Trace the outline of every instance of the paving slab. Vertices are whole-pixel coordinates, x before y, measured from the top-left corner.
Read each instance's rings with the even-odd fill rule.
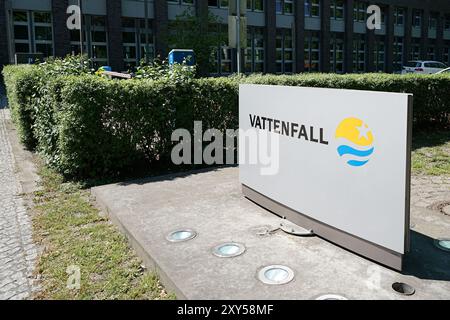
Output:
[[[39,286],[35,283],[33,274],[36,258],[37,247],[32,238],[32,219],[29,209],[31,199],[26,193],[32,192],[35,184],[35,175],[31,157],[20,145],[18,138],[11,121],[9,109],[2,109],[0,104],[0,225],[0,300],[17,299],[29,299],[35,291],[39,290]]]
[[[450,252],[441,251],[433,245],[434,239],[441,237],[450,238],[450,217],[426,208],[412,207],[411,253],[406,256],[406,266],[403,273],[389,269],[350,252],[318,237],[295,237],[280,230],[264,235],[259,234],[261,230],[275,228],[280,224],[280,218],[243,197],[238,179],[238,167],[227,167],[96,187],[91,190],[98,205],[127,236],[133,246],[149,268],[153,268],[160,274],[162,282],[181,299],[241,299],[248,300],[271,299],[314,299],[325,294],[338,294],[350,299],[450,299]],[[256,279],[259,269],[272,264],[288,265],[296,275],[292,282],[282,285],[267,285]],[[218,258],[211,253],[216,245],[231,241],[245,244],[246,250],[243,255],[232,258]],[[172,243],[166,240],[166,236],[172,231],[181,228],[189,228],[198,231],[198,236],[186,242]],[[413,296],[404,296],[392,291],[393,282],[404,282],[414,287],[416,291]]]

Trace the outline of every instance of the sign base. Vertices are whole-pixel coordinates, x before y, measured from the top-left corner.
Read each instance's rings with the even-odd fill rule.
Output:
[[[311,218],[301,213],[289,208],[242,184],[242,191],[244,196],[255,203],[277,215],[283,217],[296,224],[313,231],[316,235],[357,254],[396,270],[401,271],[403,266],[403,255],[352,235]]]

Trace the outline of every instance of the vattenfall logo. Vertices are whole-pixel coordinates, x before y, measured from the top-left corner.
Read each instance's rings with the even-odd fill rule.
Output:
[[[351,157],[345,157],[348,165],[358,167],[363,166],[369,162],[369,157],[373,154],[374,150],[373,144],[374,138],[369,126],[360,119],[356,118],[346,118],[338,126],[335,136],[338,141],[339,146],[337,149],[339,156],[343,157],[348,155]]]
[[[343,120],[338,126],[335,133],[336,142],[338,146],[337,151],[338,155],[345,160],[348,165],[354,167],[360,167],[365,165],[369,162],[370,158],[374,151],[374,137],[368,125],[362,120],[354,117],[350,117]],[[250,125],[254,128],[264,130],[286,136],[329,146],[329,142],[325,139],[324,129],[292,122],[254,115],[250,114]]]

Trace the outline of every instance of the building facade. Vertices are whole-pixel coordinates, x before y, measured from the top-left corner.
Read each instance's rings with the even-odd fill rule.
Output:
[[[275,73],[324,72],[348,73],[357,72],[394,72],[400,70],[402,63],[416,59],[437,60],[450,65],[450,0],[377,0],[371,1],[349,0],[247,0],[247,48],[243,49],[242,70],[248,73],[254,72]],[[116,70],[123,70],[136,65],[142,58],[159,56],[166,57],[170,44],[166,35],[170,32],[170,22],[187,9],[206,20],[209,11],[217,16],[223,23],[219,31],[227,35],[228,0],[82,0],[84,50],[99,65],[110,65]],[[68,17],[67,10],[68,6],[78,4],[78,0],[0,0],[0,65],[14,63],[15,53],[41,53],[45,56],[63,56],[80,51],[80,31],[69,30],[66,25]],[[229,74],[236,71],[235,51],[227,46],[226,40],[212,48],[210,74]],[[367,5],[378,4],[382,11],[380,30],[370,30],[366,27]]]

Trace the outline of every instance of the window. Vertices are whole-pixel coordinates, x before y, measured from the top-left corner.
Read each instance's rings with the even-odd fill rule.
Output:
[[[211,7],[228,8],[228,5],[229,1],[227,0],[208,0],[208,6]],[[231,0],[234,1],[236,0]],[[245,0],[240,0],[243,1]]]
[[[450,31],[450,14],[446,14],[444,17],[444,30],[449,31]]]
[[[195,4],[194,0],[167,0],[168,2],[178,4],[193,5]]]
[[[49,12],[35,12],[33,13],[34,17],[34,22],[36,23],[51,24],[52,22],[51,13]]]
[[[366,20],[366,18],[367,4],[359,1],[355,1],[354,4],[353,13],[353,17],[355,22],[365,22]]]
[[[18,40],[24,40],[28,41],[29,39],[29,29],[28,25],[14,25],[14,31],[15,39]]]
[[[293,44],[292,31],[289,29],[278,29],[276,39],[276,63],[277,73],[293,73],[294,55]]]
[[[28,12],[24,11],[13,11],[13,22],[14,44],[16,53],[28,53],[32,52],[31,47],[30,35],[29,28],[29,16]]]
[[[420,39],[416,38],[411,39],[411,43],[409,59],[410,60],[414,61],[415,60],[419,60],[420,58]]]
[[[330,39],[330,67],[332,72],[337,73],[343,73],[344,69],[344,34],[342,33],[332,33]]]
[[[99,16],[83,15],[83,52],[88,54],[88,56],[92,59],[94,68],[97,68],[108,63],[108,48],[107,44],[108,40],[106,28],[106,16]],[[77,55],[80,51],[80,30],[71,30],[70,35],[72,53]]]
[[[450,65],[450,41],[445,41],[443,53],[443,62],[448,65]]]
[[[293,14],[293,0],[276,0],[276,13],[279,14]]]
[[[75,55],[80,53],[80,31],[78,30],[70,30],[70,31],[71,53]],[[87,42],[86,27],[84,23],[83,23],[82,27],[83,31],[83,53],[87,53]],[[83,22],[85,22],[85,15],[83,18]]]
[[[422,21],[422,11],[420,10],[413,10],[412,20],[413,18],[412,25],[415,27],[421,27]]]
[[[393,67],[394,71],[398,71],[402,70],[403,60],[404,41],[403,37],[394,37],[393,54]]]
[[[331,19],[339,20],[343,20],[344,18],[344,0],[331,0],[330,15]]]
[[[262,12],[264,9],[264,0],[247,0],[247,10],[252,11]],[[236,0],[231,0],[234,1]],[[243,1],[245,0],[241,0]]]
[[[363,34],[355,34],[353,40],[353,71],[356,72],[364,72],[365,70],[365,60],[366,48],[365,35]]]
[[[28,12],[24,11],[14,11],[13,14],[13,21],[14,23],[21,22],[27,23],[28,21]]]
[[[381,6],[380,8],[381,10],[381,24],[385,24],[386,20],[386,8]]]
[[[210,73],[216,75],[225,75],[233,73],[232,66],[232,49],[227,46],[228,39],[227,34],[227,30],[226,25],[211,25],[212,30],[210,32],[217,34],[218,43],[217,46],[213,47],[211,51],[210,64]]]
[[[422,63],[420,62],[414,61],[410,61],[406,63],[405,66],[406,67],[410,68],[414,68],[421,67],[422,65]]]
[[[248,73],[255,72],[260,73],[264,72],[265,68],[264,63],[265,63],[264,56],[264,40],[263,29],[254,27],[249,27],[248,31],[247,40],[247,47],[245,50],[245,72]]]
[[[304,47],[304,68],[306,72],[319,72],[320,68],[320,40],[318,32],[308,32],[305,34]]]
[[[448,67],[446,65],[439,62],[427,62],[429,63],[424,63],[424,66],[428,68],[439,68],[443,69]]]
[[[432,29],[436,29],[437,25],[438,17],[438,13],[430,13],[429,22],[429,28]]]
[[[394,21],[395,25],[401,26],[404,25],[405,9],[403,8],[396,7],[394,13]]]
[[[435,51],[435,45],[436,45],[434,40],[429,39],[427,50],[427,60],[435,60],[436,56]]]
[[[53,34],[52,17],[50,12],[33,12],[32,17],[33,15],[34,39],[34,52],[38,53],[42,53],[46,57],[53,56]]]
[[[52,16],[50,12],[14,11],[12,15],[13,20],[14,48],[16,53],[42,53],[45,57],[53,56],[53,35]]]
[[[139,40],[140,52],[139,59],[143,59],[147,58],[150,62],[155,57],[154,50],[154,37],[152,27],[152,21],[148,21],[148,28],[146,31],[145,24],[145,19],[139,19],[138,21],[139,31],[138,29],[139,35]],[[147,43],[147,39],[148,41],[148,46]]]
[[[226,46],[222,46],[219,48],[220,68],[220,74],[228,74],[232,73],[232,49]]]
[[[320,0],[305,0],[305,16],[308,17],[320,17]]]
[[[385,41],[385,37],[383,36],[377,36],[375,37],[374,50],[374,57],[373,55],[374,67],[376,72],[384,72],[385,70],[385,46],[386,48]],[[357,70],[360,71],[365,71],[363,70]]]
[[[94,63],[94,68],[99,67],[108,63],[107,39],[106,24],[106,16],[90,16],[90,32],[91,40],[90,49],[90,56]]]
[[[141,60],[147,58],[150,62],[154,57],[154,43],[153,34],[151,28],[151,21],[149,21],[149,28],[146,32],[144,19],[124,18],[122,20],[122,26],[124,57],[124,62],[128,69],[131,69],[137,66]],[[147,44],[147,38],[148,40],[148,47]],[[148,39],[146,35],[146,34],[148,34]]]

